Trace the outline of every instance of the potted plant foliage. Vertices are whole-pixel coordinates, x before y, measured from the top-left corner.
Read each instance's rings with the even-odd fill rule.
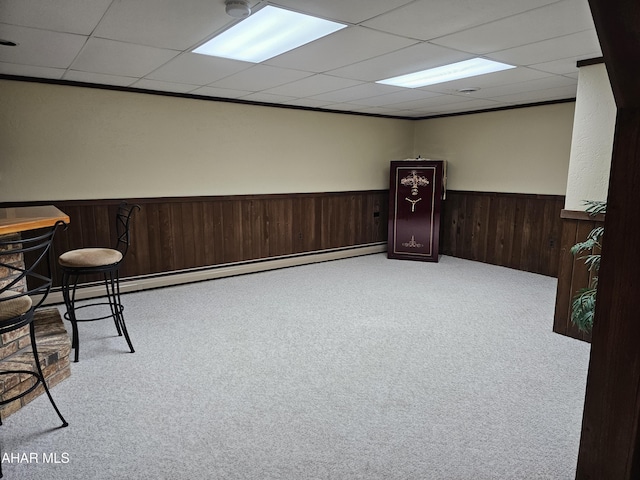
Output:
[[[581,331],[590,332],[593,326],[598,278],[597,274],[600,266],[600,254],[602,238],[604,233],[604,226],[596,226],[588,235],[586,240],[578,243],[571,248],[571,253],[576,256],[586,252],[587,254],[579,258],[584,260],[588,270],[592,275],[589,286],[579,290],[573,298],[571,316],[571,320]],[[587,201],[585,211],[592,216],[606,213],[606,202],[598,201]]]

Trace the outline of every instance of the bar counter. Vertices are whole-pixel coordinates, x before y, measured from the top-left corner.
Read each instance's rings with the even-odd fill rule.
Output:
[[[56,222],[61,221],[68,224],[70,221],[69,216],[52,205],[41,206],[6,208],[0,208],[0,235],[14,233],[41,228],[50,227],[56,224]]]

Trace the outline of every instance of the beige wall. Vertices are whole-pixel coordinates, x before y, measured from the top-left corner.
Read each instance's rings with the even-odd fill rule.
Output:
[[[275,108],[86,88],[0,80],[0,201],[18,201],[282,193],[388,189],[389,161],[419,156],[449,160],[449,189],[565,195],[574,105],[569,103],[418,121],[401,120]]]
[[[448,160],[448,189],[495,192],[507,192],[564,195],[566,190],[574,109],[574,102],[542,106],[417,121],[414,152],[426,158]]]
[[[604,201],[607,197],[616,115],[616,107],[605,65],[597,64],[580,68],[570,160],[565,205],[565,209],[581,211],[585,209],[584,200]]]
[[[15,201],[282,193],[388,189],[388,160],[412,156],[413,130],[411,121],[265,107],[77,87],[0,80],[0,201]]]

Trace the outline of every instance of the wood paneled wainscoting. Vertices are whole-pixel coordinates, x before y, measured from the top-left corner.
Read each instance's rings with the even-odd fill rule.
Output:
[[[583,259],[575,258],[570,251],[571,247],[577,243],[586,240],[588,234],[595,226],[604,226],[604,215],[598,215],[592,216],[584,212],[567,210],[561,210],[562,224],[561,251],[559,264],[558,281],[553,331],[570,337],[591,342],[591,333],[581,332],[571,321],[571,304],[577,291],[589,285],[593,274],[588,271]]]
[[[132,227],[132,245],[121,270],[124,291],[137,289],[130,283],[181,272],[188,275],[190,270],[200,271],[201,277],[192,277],[191,281],[208,278],[203,270],[255,262],[320,252],[330,252],[353,247],[372,246],[381,252],[386,249],[388,190],[326,193],[255,195],[128,199],[128,202],[141,204],[142,209],[135,214]],[[5,203],[0,205],[5,207],[52,204],[70,216],[71,222],[67,230],[58,232],[54,245],[56,254],[75,248],[95,246],[113,246],[115,242],[115,215],[120,199],[87,200]],[[54,277],[59,285],[60,273],[54,271]],[[181,283],[174,278],[167,283]]]
[[[133,243],[121,270],[123,290],[128,291],[305,263],[313,261],[352,255],[351,251],[369,253],[386,251],[388,212],[388,190],[372,190],[328,193],[286,194],[126,199],[143,207],[135,216],[132,228]],[[449,191],[442,207],[440,249],[443,254],[557,277],[560,246],[562,196],[456,191]],[[68,230],[59,232],[54,244],[55,253],[88,246],[112,246],[114,242],[114,218],[120,199],[0,203],[4,207],[53,204],[71,217]],[[60,273],[54,271],[54,277],[59,284]],[[49,297],[61,301],[55,291]],[[84,293],[90,297],[91,288],[85,288]]]
[[[560,213],[564,205],[565,196],[459,191],[447,191],[441,219],[441,253],[448,255],[550,276],[557,276],[560,247],[561,224]]]

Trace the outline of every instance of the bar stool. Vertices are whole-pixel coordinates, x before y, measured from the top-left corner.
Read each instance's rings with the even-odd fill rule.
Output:
[[[121,302],[119,280],[119,269],[126,256],[131,241],[130,224],[134,211],[140,210],[140,206],[135,204],[130,205],[123,201],[118,208],[116,216],[116,227],[117,239],[115,248],[84,248],[68,251],[59,256],[58,261],[62,271],[62,292],[66,308],[65,319],[71,322],[72,328],[72,347],[75,351],[74,362],[79,362],[79,344],[78,323],[113,318],[118,335],[124,335],[131,353],[135,352],[126,327],[123,313],[124,307]],[[80,277],[99,273],[103,278],[107,302],[97,302],[76,306],[76,291]],[[79,318],[78,312],[83,309],[107,305],[109,309],[107,315]]]
[[[31,386],[22,392],[0,401],[0,406],[4,406],[29,394],[42,385],[51,404],[62,423],[61,427],[69,426],[54,401],[47,385],[38,354],[34,324],[34,315],[36,310],[45,300],[51,288],[51,274],[50,249],[56,230],[65,223],[59,222],[45,233],[26,238],[0,241],[0,268],[4,270],[3,285],[0,289],[0,335],[10,333],[27,326],[36,370],[0,370],[0,376],[17,375],[31,377],[35,380]],[[2,466],[0,461],[0,477],[2,477]],[[0,426],[2,421],[0,415]]]

